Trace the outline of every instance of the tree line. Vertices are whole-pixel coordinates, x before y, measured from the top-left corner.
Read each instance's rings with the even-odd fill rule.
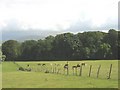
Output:
[[[49,36],[44,39],[34,40],[27,40],[23,42],[19,42],[15,40],[9,40],[2,43],[2,51],[3,55],[6,55],[6,61],[10,61],[14,60],[18,61],[20,60],[24,61],[31,60],[35,61],[44,60],[75,60],[94,59],[119,59],[120,57],[119,53],[118,53],[120,45],[120,40],[119,42],[120,36],[119,31],[113,30],[115,29],[110,29],[107,33],[99,31],[86,32],[74,34],[72,33],[67,33],[59,34],[55,36]]]

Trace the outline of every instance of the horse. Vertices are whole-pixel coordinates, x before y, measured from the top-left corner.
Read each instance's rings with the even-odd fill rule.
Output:
[[[74,70],[76,70],[76,76],[77,74],[77,68],[80,68],[80,64],[75,65],[77,66],[72,66],[73,72],[73,76],[74,74]]]

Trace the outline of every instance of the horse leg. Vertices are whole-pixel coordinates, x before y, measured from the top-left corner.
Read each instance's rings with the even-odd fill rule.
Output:
[[[76,77],[77,75],[77,67],[75,68],[76,72]]]
[[[73,72],[73,76],[74,74],[74,68],[72,68]]]

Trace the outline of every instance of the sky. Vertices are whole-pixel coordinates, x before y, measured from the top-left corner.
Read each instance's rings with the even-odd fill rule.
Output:
[[[0,0],[0,31],[36,31],[34,30],[40,31],[67,32],[65,31],[75,32],[93,30],[108,30],[112,28],[117,29],[118,29],[118,1],[120,0]]]

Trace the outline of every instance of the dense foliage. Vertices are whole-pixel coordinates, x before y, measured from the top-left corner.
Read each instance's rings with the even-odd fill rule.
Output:
[[[2,51],[5,56],[6,54],[6,60],[74,60],[93,59],[116,59],[120,58],[120,55],[118,55],[120,44],[119,37],[120,39],[119,31],[113,30],[115,29],[110,29],[108,33],[100,32],[101,31],[90,32],[86,32],[75,34],[69,33],[65,33],[54,36],[49,36],[47,37],[43,40],[41,39],[37,41],[33,40],[28,40],[21,43],[15,40],[11,40],[5,41],[2,45]]]

